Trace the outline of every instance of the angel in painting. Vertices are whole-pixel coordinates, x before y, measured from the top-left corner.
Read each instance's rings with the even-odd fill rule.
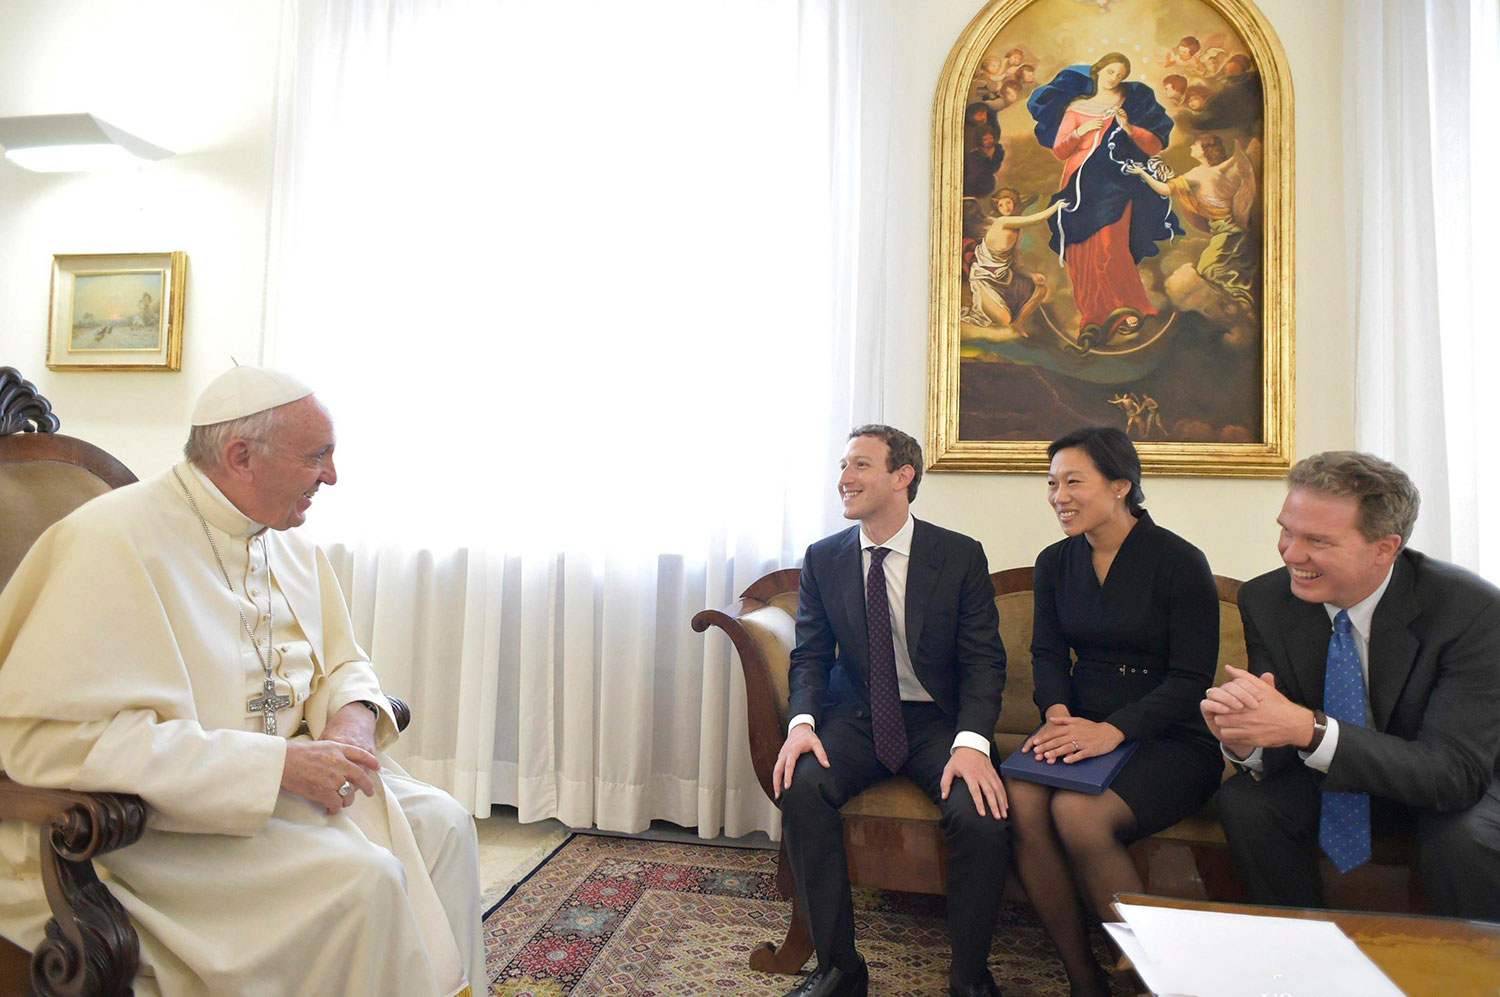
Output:
[[[1174,305],[1182,310],[1197,311],[1230,328],[1232,343],[1250,338],[1256,311],[1255,301],[1260,254],[1249,219],[1256,203],[1257,185],[1252,155],[1259,152],[1259,141],[1253,141],[1248,151],[1236,142],[1233,155],[1227,155],[1222,141],[1216,134],[1207,133],[1195,135],[1189,153],[1200,164],[1184,174],[1163,182],[1138,165],[1126,169],[1156,194],[1173,197],[1192,225],[1211,236],[1196,265],[1185,265],[1169,277],[1165,288]]]
[[[1038,141],[1064,163],[1058,192],[1052,202],[1068,201],[1068,207],[1053,217],[1051,246],[1067,269],[1079,312],[1079,345],[1097,345],[1116,335],[1128,336],[1138,332],[1142,319],[1157,313],[1147,297],[1137,266],[1144,259],[1158,255],[1157,242],[1183,233],[1166,195],[1133,181],[1123,171],[1131,163],[1159,171],[1155,158],[1168,143],[1174,123],[1147,84],[1126,81],[1132,67],[1125,54],[1112,51],[1090,66],[1077,65],[1067,68],[1033,94],[1028,104]]]
[[[1060,200],[1043,211],[1028,215],[1017,214],[1026,203],[1015,189],[1001,188],[993,198],[999,214],[976,247],[974,260],[969,272],[971,303],[964,315],[964,322],[981,327],[1010,327],[1027,337],[1020,324],[1047,296],[1045,275],[1021,268],[1019,258],[1020,228],[1046,221],[1066,205]]]

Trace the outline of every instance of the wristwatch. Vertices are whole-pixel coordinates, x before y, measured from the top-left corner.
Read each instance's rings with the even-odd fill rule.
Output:
[[[1322,710],[1314,710],[1314,733],[1308,746],[1303,750],[1308,754],[1315,752],[1320,745],[1328,731],[1328,718]]]
[[[380,714],[379,708],[373,703],[366,700],[358,700],[358,702],[369,709],[378,721]]]

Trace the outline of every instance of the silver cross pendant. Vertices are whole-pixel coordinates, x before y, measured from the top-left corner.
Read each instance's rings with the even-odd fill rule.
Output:
[[[262,713],[265,733],[272,736],[277,733],[276,714],[278,710],[292,705],[291,697],[276,695],[273,677],[266,676],[262,694],[249,700],[246,707],[250,713]]]

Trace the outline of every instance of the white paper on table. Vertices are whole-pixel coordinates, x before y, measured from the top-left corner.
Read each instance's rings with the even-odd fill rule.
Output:
[[[1159,979],[1155,967],[1128,924],[1120,922],[1104,922],[1103,926],[1129,960],[1145,986],[1157,997],[1187,997],[1187,995],[1173,994],[1165,992]]]
[[[1401,997],[1405,996],[1333,922],[1130,905],[1116,905],[1153,967],[1160,991],[1211,997]]]

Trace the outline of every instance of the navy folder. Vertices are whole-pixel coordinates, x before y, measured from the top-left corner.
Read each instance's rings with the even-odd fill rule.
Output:
[[[1034,754],[1022,752],[1019,748],[1002,762],[999,772],[1004,776],[1094,795],[1101,794],[1138,747],[1139,741],[1127,740],[1107,754],[1068,764],[1059,760],[1052,763],[1037,760]]]

